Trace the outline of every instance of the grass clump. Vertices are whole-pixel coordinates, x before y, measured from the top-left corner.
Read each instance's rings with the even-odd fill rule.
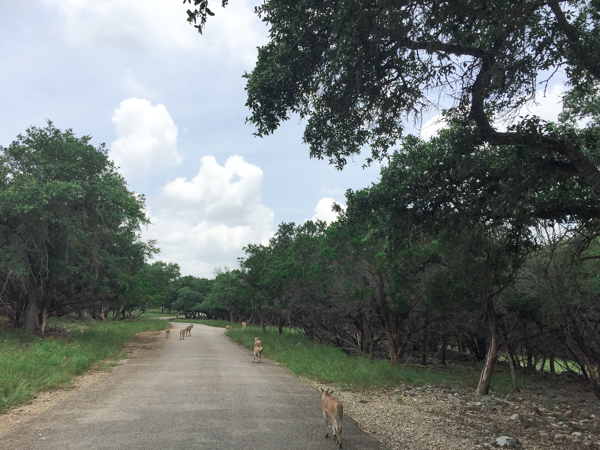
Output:
[[[107,364],[106,360],[115,360],[121,357],[121,347],[126,343],[138,332],[160,330],[169,327],[167,322],[154,319],[142,319],[129,322],[93,322],[93,331],[81,322],[72,323],[53,321],[49,326],[69,330],[57,336],[43,338],[25,334],[19,330],[0,329],[0,413],[10,406],[16,406],[30,401],[37,392],[46,390],[72,382],[73,376],[80,375],[97,363]]]
[[[345,389],[391,388],[401,384],[424,385],[440,385],[473,389],[478,385],[479,373],[473,370],[467,370],[431,367],[426,368],[403,365],[393,366],[386,360],[374,360],[361,356],[349,356],[340,349],[329,345],[323,345],[315,341],[309,341],[304,334],[295,331],[285,330],[281,336],[276,329],[268,329],[264,333],[260,327],[248,325],[245,330],[237,329],[226,332],[227,336],[249,349],[253,349],[255,336],[260,338],[264,348],[263,355],[287,368],[294,374],[312,379],[318,382],[335,385]],[[500,392],[511,390],[512,382],[509,375],[496,374],[493,380],[494,390]]]

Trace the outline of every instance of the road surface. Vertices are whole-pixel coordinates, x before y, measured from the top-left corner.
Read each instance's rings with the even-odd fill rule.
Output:
[[[188,324],[174,323],[170,339],[162,339],[145,351],[138,352],[124,363],[114,368],[110,375],[73,395],[63,402],[0,437],[0,449],[13,450],[189,450],[196,449],[219,450],[245,449],[252,450],[336,450],[337,446],[332,438],[325,439],[319,393],[311,386],[263,357],[263,364],[252,364],[252,352],[240,347],[225,336],[222,329],[200,325],[194,325],[192,336],[180,341],[179,330]],[[350,417],[345,417],[343,428],[343,450],[384,450],[383,445],[369,435],[360,431]],[[263,347],[269,344],[263,340]]]

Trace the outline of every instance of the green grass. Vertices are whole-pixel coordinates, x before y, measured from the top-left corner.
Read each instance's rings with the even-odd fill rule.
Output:
[[[165,311],[166,312],[161,312],[160,308],[155,310],[147,310],[143,315],[143,317],[150,318],[171,317],[175,317],[176,315],[176,311],[171,314],[170,314]]]
[[[311,342],[301,333],[286,330],[280,336],[277,329],[268,329],[264,333],[260,327],[248,326],[246,330],[236,329],[225,334],[248,349],[253,349],[255,336],[260,338],[264,349],[263,355],[289,369],[292,373],[322,383],[335,385],[344,389],[392,388],[401,384],[422,385],[440,385],[456,388],[466,388],[474,390],[478,383],[480,372],[472,368],[426,368],[403,365],[393,366],[386,360],[372,360],[366,357],[352,357],[345,354],[341,349],[326,345],[322,345],[315,341]],[[496,374],[492,380],[492,391],[497,392],[508,392],[512,390],[511,374]],[[520,378],[520,383],[527,381]]]
[[[46,390],[73,382],[73,376],[81,374],[95,365],[101,368],[108,368],[125,355],[121,349],[138,331],[163,330],[169,326],[166,321],[153,319],[140,319],[130,322],[92,322],[93,331],[81,322],[70,323],[53,321],[49,325],[55,327],[67,328],[71,331],[56,337],[42,337],[26,335],[20,331],[0,328],[0,413],[10,406],[16,406],[30,401],[37,392]]]
[[[232,325],[235,329],[241,329],[241,323],[233,323],[233,325],[230,321],[226,320],[218,320],[196,319],[186,319],[184,316],[183,318],[170,320],[173,322],[180,322],[187,323],[202,324],[214,327],[224,328],[228,325]]]

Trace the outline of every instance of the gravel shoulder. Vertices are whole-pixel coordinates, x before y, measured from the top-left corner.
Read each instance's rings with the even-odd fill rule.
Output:
[[[508,395],[476,397],[470,392],[453,390],[430,386],[416,388],[403,385],[393,389],[358,392],[342,392],[337,394],[344,404],[345,412],[353,417],[362,429],[393,449],[434,450],[454,450],[496,448],[503,442],[507,447],[536,450],[549,449],[600,449],[600,401],[590,393],[589,389],[574,382],[554,382],[533,381],[525,391]]]

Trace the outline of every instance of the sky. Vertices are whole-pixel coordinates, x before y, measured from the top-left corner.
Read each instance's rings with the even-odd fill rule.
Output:
[[[212,278],[215,267],[235,268],[247,244],[267,244],[281,222],[302,223],[310,219],[335,220],[331,202],[343,203],[346,189],[358,190],[378,181],[379,167],[362,168],[363,160],[359,156],[340,172],[323,160],[310,159],[308,147],[302,143],[304,124],[295,118],[283,124],[273,135],[263,138],[253,137],[254,128],[245,122],[247,115],[244,73],[253,69],[258,47],[267,43],[268,28],[254,13],[254,1],[234,0],[225,8],[211,8],[217,14],[209,19],[203,35],[186,22],[189,5],[177,0],[31,0],[26,2],[0,1],[0,145],[7,146],[30,126],[44,127],[49,119],[60,129],[71,128],[77,136],[90,135],[94,146],[104,143],[131,190],[144,195],[151,224],[143,232],[143,239],[156,239],[161,252],[155,259],[180,264],[182,275]],[[529,111],[551,121],[561,110],[560,96],[564,89],[560,83],[552,85]],[[415,131],[427,140],[444,125],[434,113],[424,115],[423,128]]]

